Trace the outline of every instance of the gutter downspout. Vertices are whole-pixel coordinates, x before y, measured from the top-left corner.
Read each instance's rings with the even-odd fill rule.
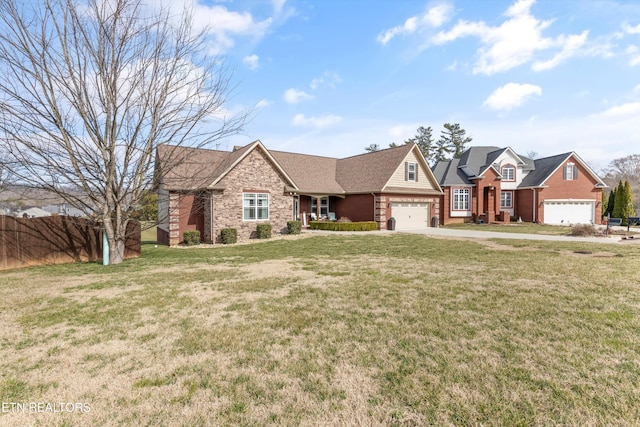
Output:
[[[532,188],[533,194],[533,211],[532,213],[533,223],[536,223],[537,202],[536,197],[536,192],[535,188]]]
[[[210,190],[209,193],[210,215],[209,221],[210,223],[210,228],[209,228],[211,243],[214,244],[216,239],[215,240],[214,227],[214,213],[213,208],[214,210],[213,195],[213,191]]]
[[[376,197],[375,193],[371,192],[370,194],[372,195],[373,199],[373,213],[374,215],[373,220],[376,221]],[[380,223],[379,226],[380,228]]]

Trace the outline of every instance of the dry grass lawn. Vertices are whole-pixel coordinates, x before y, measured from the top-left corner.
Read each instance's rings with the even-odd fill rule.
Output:
[[[0,402],[0,425],[86,426],[107,425],[189,426],[338,425],[639,425],[640,416],[640,245],[605,245],[495,240],[490,242],[435,239],[414,235],[362,235],[317,236],[207,249],[171,249],[145,244],[142,258],[107,267],[95,264],[59,265],[0,273]],[[83,410],[61,411],[68,402],[79,403]],[[32,403],[41,402],[43,411],[29,411]]]

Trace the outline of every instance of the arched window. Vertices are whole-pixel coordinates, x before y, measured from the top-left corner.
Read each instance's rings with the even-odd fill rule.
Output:
[[[512,165],[504,165],[501,170],[501,174],[503,178],[504,181],[515,181],[515,167]]]

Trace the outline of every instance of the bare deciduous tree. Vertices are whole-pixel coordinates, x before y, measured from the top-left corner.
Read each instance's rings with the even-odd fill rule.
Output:
[[[247,117],[246,112],[231,116],[224,108],[231,91],[230,74],[222,58],[210,55],[206,44],[207,32],[194,32],[189,11],[177,17],[164,10],[151,10],[140,0],[38,0],[28,2],[0,1],[0,66],[3,77],[0,81],[0,136],[8,157],[11,172],[16,181],[56,192],[68,203],[90,214],[97,212],[109,240],[111,262],[117,263],[123,260],[126,225],[153,180],[155,148],[160,144],[169,143],[173,146],[204,146],[241,130]],[[168,156],[167,164],[156,165],[167,171],[178,160]]]

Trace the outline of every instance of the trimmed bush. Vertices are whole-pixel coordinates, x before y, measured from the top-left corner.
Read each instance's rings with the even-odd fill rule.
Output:
[[[288,221],[287,224],[287,228],[288,234],[299,234],[301,233],[302,225],[301,221]]]
[[[338,222],[316,221],[310,221],[310,228],[314,230],[342,231],[371,231],[378,230],[378,223],[374,221],[356,222]]]
[[[221,230],[221,240],[223,244],[233,244],[237,242],[237,230],[234,228],[225,228]]]
[[[271,224],[258,224],[257,227],[257,238],[260,239],[267,239],[271,237],[272,233],[272,228]]]
[[[189,246],[193,245],[197,245],[200,244],[200,231],[196,230],[192,230],[190,231],[185,231],[183,234],[183,239],[185,244]]]

